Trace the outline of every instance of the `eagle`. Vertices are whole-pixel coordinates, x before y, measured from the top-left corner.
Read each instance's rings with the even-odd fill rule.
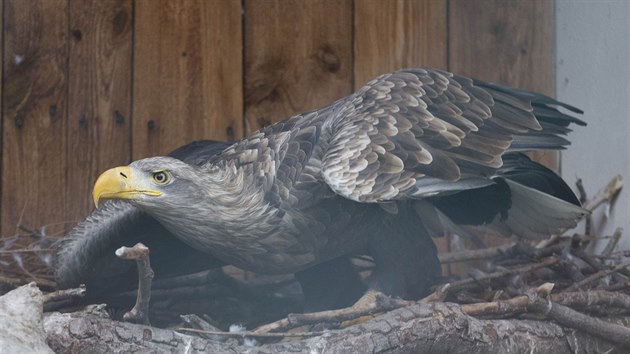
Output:
[[[126,238],[142,222],[148,222],[162,237],[178,240],[203,263],[228,264],[259,273],[278,274],[303,274],[315,269],[329,269],[316,275],[318,279],[336,276],[327,265],[347,266],[342,260],[361,253],[373,257],[375,265],[366,286],[393,296],[414,300],[426,294],[441,273],[433,238],[446,230],[469,237],[485,233],[539,239],[572,227],[586,212],[565,182],[555,173],[526,157],[522,152],[541,149],[563,149],[570,143],[565,137],[573,124],[586,125],[570,113],[582,114],[579,109],[540,94],[486,82],[431,68],[408,68],[379,76],[352,94],[322,108],[269,125],[232,144],[202,143],[168,156],[147,158],[105,171],[93,186],[94,205],[104,205],[72,231],[69,244],[60,255],[56,278],[62,287],[84,280],[94,268],[85,266],[91,257],[101,254],[113,238]],[[122,222],[125,236],[116,236]]]

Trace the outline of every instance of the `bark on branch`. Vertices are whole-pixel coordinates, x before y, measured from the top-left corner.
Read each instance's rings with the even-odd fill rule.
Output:
[[[225,341],[213,341],[168,330],[115,321],[92,314],[88,315],[79,313],[69,314],[52,313],[45,318],[44,327],[48,334],[49,343],[55,352],[110,352],[186,351],[191,353],[204,352],[238,352],[271,353],[295,351],[308,352],[314,351],[341,352],[407,352],[424,353],[447,352],[458,353],[529,352],[533,350],[540,352],[569,353],[576,352],[606,352],[616,346],[603,339],[562,327],[549,321],[519,320],[482,320],[466,315],[459,305],[444,303],[418,304],[392,311],[367,322],[341,330],[328,331],[320,336],[292,342],[265,344],[254,348],[244,346],[240,339],[232,338]]]

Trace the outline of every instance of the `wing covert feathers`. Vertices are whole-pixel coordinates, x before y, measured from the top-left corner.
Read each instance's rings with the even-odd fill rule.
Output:
[[[330,132],[330,140],[321,165],[323,178],[336,193],[358,202],[376,202],[404,198],[418,198],[472,188],[487,184],[488,176],[503,165],[502,156],[505,152],[548,148],[563,148],[569,142],[560,136],[566,134],[570,123],[582,124],[580,120],[559,112],[555,106],[562,106],[575,112],[580,111],[542,95],[474,80],[438,70],[417,68],[403,70],[381,76],[367,84],[354,94],[337,102],[327,121]],[[444,190],[435,186],[447,186]]]

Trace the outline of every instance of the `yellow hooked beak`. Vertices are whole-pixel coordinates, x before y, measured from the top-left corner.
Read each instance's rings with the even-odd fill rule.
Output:
[[[136,199],[139,194],[154,196],[160,196],[162,193],[149,187],[154,187],[146,179],[141,176],[134,177],[133,173],[133,169],[127,166],[116,167],[106,171],[98,177],[93,189],[93,200],[97,208],[101,199]]]

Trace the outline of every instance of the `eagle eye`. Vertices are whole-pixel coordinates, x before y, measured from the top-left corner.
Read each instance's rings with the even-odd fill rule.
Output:
[[[155,183],[160,184],[166,184],[170,179],[170,175],[165,171],[157,171],[153,173],[152,178]]]

